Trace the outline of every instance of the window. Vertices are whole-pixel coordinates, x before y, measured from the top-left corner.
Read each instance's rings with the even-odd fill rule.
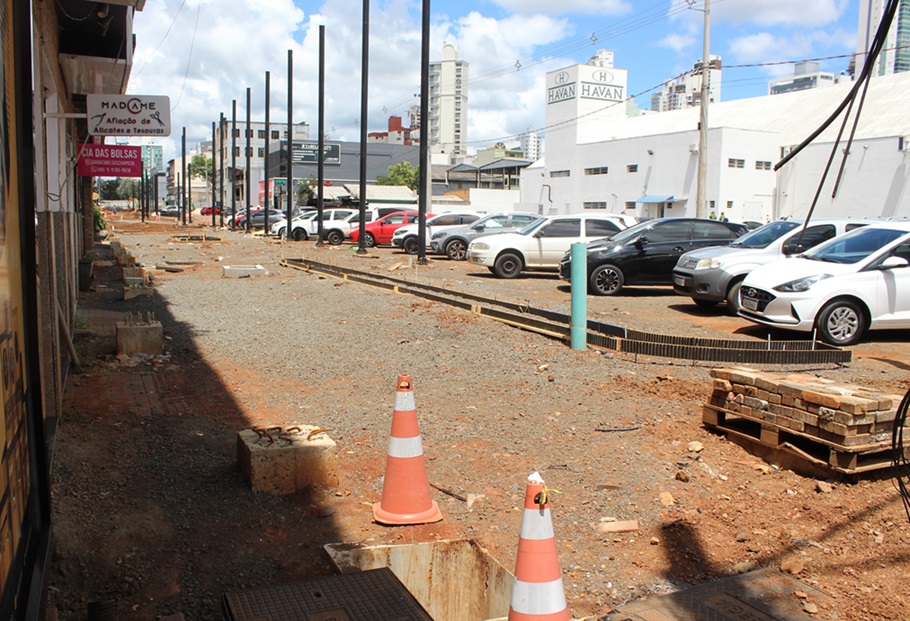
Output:
[[[709,208],[712,210],[716,209],[715,208],[715,201],[711,200],[713,201],[709,201]]]
[[[583,209],[599,209],[604,210],[608,207],[605,201],[603,202],[583,202]]]
[[[460,216],[453,214],[449,214],[447,215],[443,215],[433,219],[432,226],[449,226],[456,225],[461,223]]]
[[[585,175],[603,175],[608,174],[608,167],[605,166],[603,167],[585,168]]]
[[[565,237],[580,237],[581,223],[580,219],[564,219],[554,220],[550,223],[539,230],[539,236],[544,238]]]
[[[756,170],[772,170],[772,163],[769,161],[756,161],[755,166]]]
[[[234,154],[232,155],[239,157],[240,155],[240,147],[234,147]]]
[[[619,226],[612,220],[594,219],[588,219],[585,224],[585,237],[604,237],[611,236],[621,230]]]
[[[625,202],[625,210],[635,211],[636,206],[635,202]]]
[[[550,172],[550,176],[551,178],[562,177],[569,177],[570,175],[570,171],[568,170],[561,170],[557,171],[552,171]]]
[[[245,133],[245,136],[249,138],[252,138],[253,136],[253,130],[249,129],[247,129]]]
[[[733,168],[740,168],[740,169],[744,168],[744,159],[729,158],[728,161],[728,167]]]
[[[266,135],[266,134],[265,130],[258,130],[258,138],[261,139],[265,139]]]
[[[249,157],[252,157],[252,147],[248,147],[250,148],[245,148],[245,155]]]
[[[258,150],[258,157],[263,158],[264,156],[264,147],[259,147]]]
[[[727,201],[726,206],[726,207],[728,210],[732,210],[733,208],[733,201]]]
[[[638,165],[636,164],[631,164],[627,165],[627,172],[630,173],[634,173],[638,172]]]
[[[275,139],[276,140],[280,138],[280,131],[278,130],[272,130],[271,133],[271,139]]]
[[[528,225],[537,219],[531,216],[514,215],[512,218],[512,227],[523,227]],[[505,223],[502,224],[505,225]]]
[[[647,239],[649,243],[686,241],[689,239],[690,223],[687,221],[667,221],[669,222],[659,223],[649,230],[643,231],[642,235]]]
[[[693,239],[698,240],[710,239],[715,240],[732,240],[739,236],[735,232],[728,227],[718,222],[706,221],[698,221],[694,223]]]
[[[240,130],[236,128],[232,130],[232,137],[237,138],[239,138],[241,135]]]

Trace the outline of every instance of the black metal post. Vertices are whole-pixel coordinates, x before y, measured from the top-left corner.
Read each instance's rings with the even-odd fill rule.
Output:
[[[293,51],[288,49],[287,66],[288,96],[287,107],[287,130],[286,134],[287,142],[286,164],[287,168],[286,173],[286,192],[287,196],[286,215],[287,224],[285,228],[285,233],[286,239],[290,240],[292,231],[292,213],[294,201],[293,174]]]
[[[324,152],[325,118],[324,114],[325,92],[325,25],[319,25],[319,62],[318,89],[318,161],[317,196],[317,239],[316,246],[323,246],[324,225],[323,221],[324,199]]]
[[[233,231],[236,227],[236,218],[237,214],[236,205],[236,127],[237,105],[236,100],[232,100],[232,108],[231,141],[231,178],[230,182],[231,188],[231,208],[232,212],[231,227]]]
[[[186,169],[187,171],[186,154],[186,128],[184,126],[182,132],[182,148],[181,163],[182,177],[184,186],[183,187],[181,215],[181,221],[183,225],[187,225],[187,211],[188,207],[186,199],[187,191],[186,193],[187,180]]]
[[[263,167],[264,165],[264,194],[263,207],[265,211],[264,218],[264,224],[263,235],[269,237],[269,213],[270,209],[269,184],[269,144],[270,122],[270,71],[265,71],[265,137]]]
[[[176,173],[177,183],[176,192],[177,190],[177,196],[178,216],[177,221],[180,222],[184,208],[183,201],[183,187],[181,183],[181,173]]]
[[[219,125],[219,164],[218,168],[219,174],[219,191],[218,195],[219,199],[218,203],[219,211],[219,221],[220,227],[224,228],[224,140],[224,114],[220,112]]]
[[[216,220],[215,181],[216,144],[216,130],[215,123],[213,120],[212,125],[212,156],[211,179],[210,181],[211,185],[211,206],[212,226],[214,229]]]
[[[250,218],[251,214],[251,132],[251,89],[247,86],[246,93],[246,130],[245,177],[244,182],[246,209],[246,217],[244,221],[245,233],[251,232]]]
[[[362,51],[362,65],[360,126],[360,168],[359,191],[359,221],[358,254],[366,254],[365,236],[366,220],[365,214],[366,202],[367,147],[368,91],[369,41],[369,0],[363,0]]]
[[[418,264],[427,265],[426,250],[426,217],[431,191],[431,173],[429,161],[429,97],[430,15],[430,8],[431,0],[423,0],[422,19],[421,79],[421,119],[419,152],[418,223]]]
[[[159,207],[159,174],[157,170],[153,169],[153,173],[154,182],[153,187],[154,205],[154,209],[157,218],[160,210]]]
[[[145,170],[144,162],[142,163],[142,169],[139,181],[139,202],[140,220],[143,224],[145,221],[145,209],[144,192]]]

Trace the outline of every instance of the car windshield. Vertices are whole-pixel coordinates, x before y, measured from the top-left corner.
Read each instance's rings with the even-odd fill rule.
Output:
[[[520,235],[529,235],[544,224],[551,221],[547,218],[542,219],[534,222],[517,231]]]
[[[862,227],[854,230],[832,239],[800,255],[804,259],[846,264],[853,264],[858,263],[902,236],[907,235],[907,231],[876,227]]]
[[[736,240],[730,245],[733,247],[740,247],[758,249],[765,248],[788,232],[801,225],[795,221],[775,221],[747,233]]]

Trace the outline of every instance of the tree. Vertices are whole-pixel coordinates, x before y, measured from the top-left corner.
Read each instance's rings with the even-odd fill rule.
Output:
[[[139,194],[139,184],[137,180],[132,178],[118,178],[118,182],[116,190],[116,198],[123,200],[132,200],[137,198]]]
[[[99,196],[100,200],[115,200],[119,197],[117,195],[120,179],[105,179],[101,181]]]
[[[315,190],[316,178],[312,175],[306,179],[298,180],[296,184],[296,205],[308,205],[311,198],[315,197],[316,193]]]
[[[388,176],[381,175],[377,177],[377,185],[397,185],[406,186],[412,190],[419,191],[418,187],[419,183],[419,167],[415,168],[408,161],[405,161],[394,164],[388,168]]]
[[[212,158],[199,154],[192,157],[188,165],[188,175],[192,178],[203,180],[208,184],[212,182]]]

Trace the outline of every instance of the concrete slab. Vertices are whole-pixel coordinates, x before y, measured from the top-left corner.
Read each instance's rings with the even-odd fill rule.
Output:
[[[163,353],[163,331],[162,324],[158,321],[151,321],[135,323],[131,322],[116,322],[117,355],[132,355],[136,353],[142,353],[150,355],[159,355]]]
[[[312,486],[334,487],[338,485],[336,444],[320,427],[301,425],[296,426],[261,429],[248,429],[238,432],[238,462],[241,471],[250,484],[252,491],[281,495],[291,494]]]
[[[223,266],[223,278],[244,278],[266,276],[266,271],[264,267],[260,265],[250,266]]]

